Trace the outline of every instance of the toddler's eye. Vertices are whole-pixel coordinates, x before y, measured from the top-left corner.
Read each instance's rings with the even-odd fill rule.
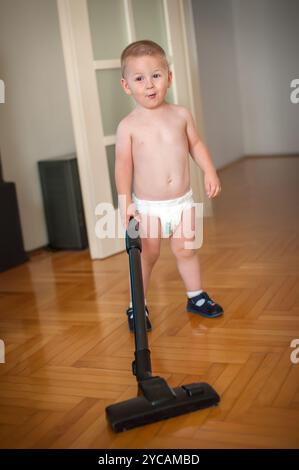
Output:
[[[143,77],[139,76],[135,78],[135,81],[140,81],[143,79],[141,78]]]
[[[159,78],[161,75],[158,73],[157,73],[152,76],[155,78]]]

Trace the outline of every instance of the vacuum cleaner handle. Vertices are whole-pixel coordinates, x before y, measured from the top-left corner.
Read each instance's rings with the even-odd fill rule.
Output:
[[[135,360],[133,363],[133,372],[136,376],[139,379],[151,376],[151,371],[150,352],[148,348],[148,343],[146,327],[145,305],[143,281],[142,275],[141,258],[140,254],[142,250],[141,241],[139,234],[139,222],[131,216],[130,218],[126,232],[126,249],[129,256],[131,295],[133,308],[134,322],[135,350]]]

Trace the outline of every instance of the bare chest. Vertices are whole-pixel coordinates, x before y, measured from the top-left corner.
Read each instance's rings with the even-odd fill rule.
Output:
[[[133,151],[146,151],[146,149],[152,149],[153,147],[162,149],[169,146],[177,145],[180,147],[185,145],[186,135],[185,126],[182,120],[170,120],[170,122],[165,121],[161,121],[149,124],[144,122],[138,123],[135,127],[132,133],[132,141]]]

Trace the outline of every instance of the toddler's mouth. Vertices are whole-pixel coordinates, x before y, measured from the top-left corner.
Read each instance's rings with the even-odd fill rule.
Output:
[[[152,93],[152,94],[146,96],[150,99],[154,99],[156,97],[156,93]]]

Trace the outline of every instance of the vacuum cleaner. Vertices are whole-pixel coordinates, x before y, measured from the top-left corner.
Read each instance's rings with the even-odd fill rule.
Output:
[[[129,256],[132,304],[133,304],[135,352],[135,359],[132,363],[132,371],[137,381],[138,390],[137,397],[106,407],[106,416],[114,432],[122,432],[140,426],[205,408],[219,404],[220,398],[216,391],[207,383],[192,383],[175,388],[171,388],[164,378],[152,375],[151,361],[146,328],[145,306],[141,264],[141,239],[139,235],[139,222],[131,216],[126,232],[126,250]]]

